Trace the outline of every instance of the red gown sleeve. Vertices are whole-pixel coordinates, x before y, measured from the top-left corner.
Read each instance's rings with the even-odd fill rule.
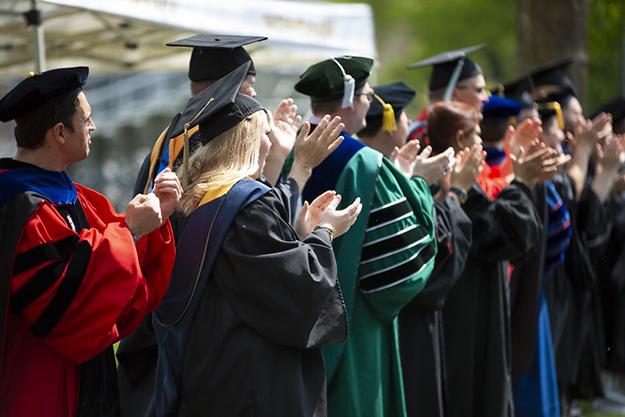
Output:
[[[55,208],[48,202],[42,203],[23,231],[16,255],[11,286],[11,309],[21,315],[31,327],[31,331],[47,345],[75,363],[81,363],[95,356],[117,340],[133,331],[145,315],[159,304],[167,290],[175,256],[175,247],[169,222],[140,240],[136,246],[122,216],[115,213],[107,199],[92,190],[77,186],[81,204],[91,227],[75,234]]]

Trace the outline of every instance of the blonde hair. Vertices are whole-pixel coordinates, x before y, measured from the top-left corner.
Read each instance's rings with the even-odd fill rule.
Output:
[[[189,179],[190,185],[185,189],[177,208],[187,216],[193,213],[204,196],[208,191],[215,190],[235,182],[258,171],[258,164],[260,141],[262,133],[264,112],[258,111],[228,130],[193,151],[189,161]],[[183,165],[177,171],[178,178],[183,178],[185,174]]]

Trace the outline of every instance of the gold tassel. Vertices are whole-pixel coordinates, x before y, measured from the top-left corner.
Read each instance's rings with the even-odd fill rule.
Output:
[[[397,130],[397,127],[394,110],[392,106],[384,101],[380,96],[374,93],[375,99],[383,106],[383,111],[382,130],[386,132],[393,132]]]
[[[553,102],[553,107],[556,113],[557,119],[558,121],[558,125],[560,129],[564,129],[564,121],[563,112],[561,106],[559,102]]]
[[[395,114],[392,105],[386,103],[382,106],[384,107],[383,112],[383,116],[382,129],[386,132],[393,132],[397,130],[397,126],[395,118]]]
[[[187,188],[190,184],[189,169],[189,136],[188,131],[191,123],[185,123],[184,128],[184,138],[183,159],[184,175],[182,184],[183,190]]]

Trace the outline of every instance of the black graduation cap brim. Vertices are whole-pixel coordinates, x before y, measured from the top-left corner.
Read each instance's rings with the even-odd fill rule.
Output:
[[[60,95],[70,92],[85,85],[89,72],[89,68],[84,66],[79,67],[60,68],[47,71],[29,77],[23,80],[3,97],[0,100],[0,121],[5,122],[18,118],[46,104]]]
[[[483,73],[480,67],[466,55],[480,50],[484,48],[487,44],[480,44],[460,49],[444,52],[408,65],[407,69],[413,69],[428,66],[433,66],[429,84],[429,90],[434,91],[446,87],[450,81],[453,73],[459,60],[463,59],[464,63],[458,81],[460,81]]]
[[[305,72],[300,75],[298,82],[294,86],[295,90],[310,97],[312,102],[325,102],[342,99],[343,96],[345,83],[343,75],[338,65],[330,59],[312,65]],[[371,72],[374,63],[373,59],[365,57],[349,56],[335,58],[341,65],[346,73],[353,77],[355,82],[354,91],[357,91],[364,86]]]
[[[250,56],[243,46],[269,39],[267,37],[257,36],[224,35],[204,34],[199,34],[194,36],[167,43],[167,46],[178,47],[192,47],[193,49],[190,60],[188,73],[189,79],[193,81],[214,80],[221,78],[245,62],[251,63],[247,73],[255,76],[256,72],[252,60]]]
[[[612,115],[613,125],[619,122],[625,118],[625,97],[618,97],[611,101],[602,105],[591,115],[591,119],[594,119],[598,115],[603,112],[608,113]]]
[[[396,118],[398,118],[401,112],[414,98],[416,94],[415,90],[414,90],[403,82],[398,82],[390,84],[382,85],[374,87],[374,92],[386,103],[390,104],[393,108],[396,114]],[[374,99],[366,116],[382,116],[383,112],[383,106],[378,100]]]
[[[389,84],[377,86],[373,88],[376,95],[380,97],[386,104],[390,104],[393,109],[395,120],[399,120],[401,113],[415,97],[416,92],[403,82],[398,82]],[[366,135],[376,133],[383,127],[384,117],[384,107],[377,98],[374,98],[366,116],[366,127],[360,133]]]
[[[503,95],[504,97],[520,103],[525,108],[534,107],[534,101],[532,95],[533,85],[528,75],[507,83],[503,85]]]
[[[549,94],[555,94],[559,92],[562,97],[569,95],[577,96],[577,92],[571,80],[567,75],[567,69],[574,62],[572,58],[568,57],[552,61],[546,64],[540,66],[530,71],[529,75],[531,79],[534,90],[533,94],[538,97],[545,96]]]
[[[506,119],[510,117],[518,116],[519,113],[524,106],[519,102],[509,99],[497,96],[491,96],[482,108],[482,112],[484,119]]]
[[[245,78],[250,64],[249,62],[245,62],[237,68],[215,82],[189,100],[181,115],[173,124],[169,131],[168,137],[171,138],[178,136],[184,132],[186,123],[188,130],[198,125],[227,106],[231,105],[235,102],[239,89]]]
[[[203,119],[199,127],[201,143],[205,144],[219,136],[221,134],[229,130],[258,111],[264,110],[264,108],[258,101],[251,97],[241,93],[239,93],[233,103],[224,107],[223,109],[213,115]]]
[[[545,85],[561,85],[563,78],[567,78],[566,73],[567,68],[573,63],[573,59],[569,57],[566,57],[549,62],[533,69],[528,73],[535,88]]]
[[[179,47],[192,47],[226,49],[233,49],[269,39],[263,36],[250,36],[228,35],[202,34],[192,36],[167,43],[166,46]]]
[[[233,71],[190,99],[187,105],[168,133],[169,139],[184,133],[185,129],[189,130],[199,125],[200,142],[204,144],[230,129],[257,111],[264,109],[260,103],[254,99],[239,92],[239,88],[246,76],[250,63],[246,62]]]

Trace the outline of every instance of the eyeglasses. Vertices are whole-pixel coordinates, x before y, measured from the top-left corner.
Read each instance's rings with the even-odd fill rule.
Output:
[[[374,94],[371,90],[370,92],[364,93],[357,93],[353,95],[356,96],[365,96],[368,102],[371,103],[372,103],[374,98]]]

